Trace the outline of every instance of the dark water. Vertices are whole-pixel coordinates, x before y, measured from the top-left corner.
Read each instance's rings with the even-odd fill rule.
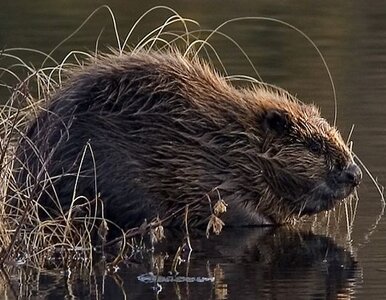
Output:
[[[248,229],[228,230],[217,238],[194,240],[190,265],[184,263],[178,267],[182,282],[163,282],[158,299],[253,299],[257,298],[280,299],[332,299],[339,298],[384,299],[386,294],[386,221],[380,217],[381,209],[380,196],[367,175],[359,190],[360,199],[350,240],[326,229],[321,225],[315,227],[312,234],[307,230],[296,231],[289,229]],[[163,1],[165,5],[172,7],[185,17],[199,21],[202,28],[213,29],[225,20],[242,16],[275,17],[294,25],[310,36],[324,54],[333,76],[338,98],[338,126],[345,137],[355,124],[352,137],[355,152],[381,184],[386,182],[386,4],[382,1],[361,2],[313,1],[275,1],[211,1]],[[307,102],[314,102],[321,108],[324,116],[332,122],[334,113],[333,95],[326,71],[316,52],[302,36],[281,25],[266,21],[249,21],[235,22],[224,27],[223,31],[235,39],[247,53],[265,81],[283,87]],[[121,37],[125,36],[137,18],[148,9],[160,3],[156,1],[32,1],[24,0],[14,1],[2,0],[0,12],[0,48],[27,47],[49,52],[68,35],[99,5],[107,3],[115,13]],[[2,297],[53,298],[156,299],[152,284],[142,282],[136,277],[149,271],[149,261],[158,259],[164,263],[165,272],[171,268],[171,258],[165,260],[164,253],[174,254],[178,245],[170,243],[156,255],[124,266],[113,275],[97,272],[91,276],[53,272],[15,271],[10,275],[2,272],[0,288]],[[53,55],[60,60],[71,50],[93,50],[99,33],[104,28],[99,48],[116,44],[110,18],[105,10],[96,14],[82,30],[59,48]],[[252,69],[235,48],[223,39],[214,37],[213,42],[230,74],[244,74],[255,76]],[[159,11],[143,21],[131,40],[132,45],[170,15],[165,11]],[[43,60],[36,55],[20,52],[22,59],[36,65]],[[346,226],[344,220],[339,225],[344,233]],[[204,281],[213,278],[214,282]]]

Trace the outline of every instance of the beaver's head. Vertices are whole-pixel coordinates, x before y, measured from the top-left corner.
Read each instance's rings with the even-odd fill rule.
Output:
[[[267,107],[261,115],[259,120],[263,138],[261,156],[263,176],[270,192],[285,205],[290,213],[300,215],[311,214],[330,209],[339,201],[349,196],[360,182],[362,177],[362,173],[359,167],[354,162],[349,149],[338,131],[322,118],[317,108],[312,105],[307,105],[290,98],[283,101],[283,95],[280,101],[271,101],[265,102]]]

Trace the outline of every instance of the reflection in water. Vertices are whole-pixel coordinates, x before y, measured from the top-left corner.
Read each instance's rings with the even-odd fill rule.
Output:
[[[220,236],[212,237],[208,240],[200,238],[191,238],[193,249],[190,262],[182,262],[177,268],[178,274],[176,280],[172,280],[169,272],[172,268],[175,252],[180,244],[171,242],[183,240],[183,236],[168,232],[168,242],[157,246],[155,252],[137,251],[121,265],[117,272],[105,273],[106,267],[101,263],[89,274],[84,270],[40,273],[26,268],[12,268],[2,272],[3,283],[9,280],[10,288],[4,283],[2,294],[12,298],[37,296],[49,298],[65,297],[119,299],[128,298],[133,299],[156,298],[175,299],[243,299],[264,297],[265,298],[279,299],[291,296],[291,298],[322,299],[349,298],[354,292],[355,285],[360,275],[360,269],[352,254],[336,244],[330,238],[308,232],[302,232],[285,228],[242,228],[225,230]],[[155,282],[145,283],[137,278],[149,276],[149,271],[159,275],[158,288]],[[199,280],[213,278],[215,280]]]
[[[235,299],[238,294],[267,296],[274,299],[289,296],[298,299],[304,297],[308,299],[315,297],[324,299],[341,295],[348,296],[353,293],[353,288],[359,273],[358,265],[352,254],[335,244],[333,240],[327,237],[306,232],[292,231],[286,228],[270,229],[259,229],[228,231],[218,238],[205,243],[205,253],[214,251],[219,259],[212,258],[211,262],[220,265],[224,274],[224,281],[228,287],[228,294]]]

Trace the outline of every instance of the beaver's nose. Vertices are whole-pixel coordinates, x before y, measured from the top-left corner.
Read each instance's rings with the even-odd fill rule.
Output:
[[[348,167],[343,170],[342,171],[337,180],[341,183],[351,184],[354,186],[358,186],[361,181],[362,177],[362,172],[358,165],[354,163],[351,163]]]

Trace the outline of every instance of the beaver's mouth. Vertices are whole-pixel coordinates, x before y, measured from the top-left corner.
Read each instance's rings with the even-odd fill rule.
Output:
[[[330,210],[339,202],[347,198],[352,194],[355,189],[355,185],[348,185],[348,184],[337,186],[330,186],[328,183],[324,182],[316,185],[310,192],[299,198],[296,202],[296,212],[300,215],[310,215],[318,213],[322,211]]]
[[[296,198],[294,202],[294,212],[303,215],[307,214],[309,215],[332,209],[338,202],[350,196],[361,181],[362,173],[359,167],[355,163],[351,162],[343,169],[334,168],[328,175],[326,179],[315,182],[311,182],[309,181],[307,185],[309,188]]]

